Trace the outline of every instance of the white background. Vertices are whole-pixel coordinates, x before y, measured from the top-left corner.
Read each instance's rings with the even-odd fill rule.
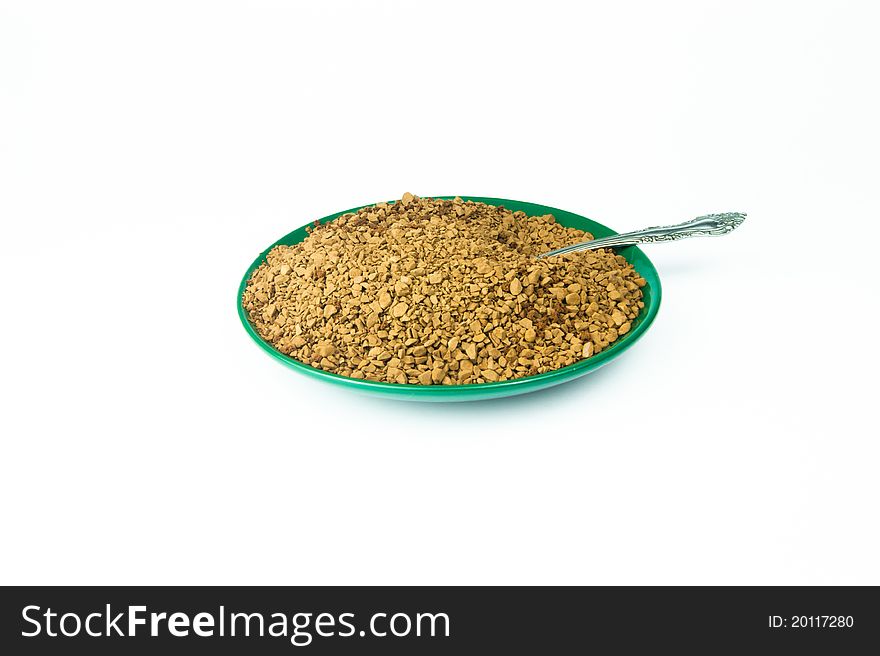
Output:
[[[598,3],[436,2],[4,2],[0,11],[0,218],[2,421],[0,579],[3,583],[184,584],[784,584],[880,584],[876,408],[878,193],[878,12],[873,2]],[[656,323],[636,347],[598,373],[549,391],[496,402],[450,405],[409,404],[365,397],[315,382],[279,365],[250,342],[235,313],[237,286],[250,261],[275,239],[310,220],[353,206],[398,197],[404,193],[502,196],[570,209],[621,230],[681,221],[707,212],[748,211],[748,222],[731,236],[648,247],[663,280],[664,300]]]

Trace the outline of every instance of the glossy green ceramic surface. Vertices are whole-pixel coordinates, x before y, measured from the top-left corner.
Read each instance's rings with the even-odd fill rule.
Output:
[[[300,372],[317,379],[356,390],[401,400],[445,402],[490,399],[526,393],[557,385],[585,375],[606,364],[626,351],[642,336],[654,320],[660,304],[661,289],[657,271],[645,254],[635,246],[618,250],[647,282],[643,290],[645,306],[629,332],[602,352],[569,366],[545,373],[513,380],[479,384],[426,386],[388,383],[352,378],[330,373],[303,363],[283,354],[261,338],[250,323],[242,306],[242,296],[248,280],[255,268],[264,262],[266,254],[276,245],[290,245],[303,241],[307,236],[306,225],[280,238],[256,258],[246,271],[240,283],[237,300],[238,313],[245,330],[261,349],[282,363]],[[506,199],[462,196],[463,200],[470,200],[522,211],[530,215],[552,214],[563,226],[577,228],[591,233],[597,238],[617,234],[610,228],[574,213],[538,204]],[[320,219],[320,223],[326,223],[359,208],[353,208]]]

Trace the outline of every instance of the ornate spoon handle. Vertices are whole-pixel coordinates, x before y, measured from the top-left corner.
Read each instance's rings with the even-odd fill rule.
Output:
[[[746,217],[746,213],[724,213],[701,216],[680,224],[668,226],[654,227],[579,243],[561,248],[539,255],[537,259],[580,251],[633,245],[638,244],[669,241],[698,236],[720,236],[730,232],[743,223]]]

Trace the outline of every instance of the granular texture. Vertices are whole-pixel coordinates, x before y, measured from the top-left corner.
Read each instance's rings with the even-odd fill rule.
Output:
[[[312,229],[305,241],[292,246],[275,246],[248,280],[242,303],[256,331],[279,351],[312,366],[350,377],[404,384],[460,384],[502,381],[554,370],[594,355],[626,333],[643,306],[641,288],[646,283],[624,258],[608,250],[590,251],[537,260],[535,255],[593,237],[588,233],[559,225],[551,215],[531,217],[522,212],[470,201],[421,198],[406,193],[400,201],[369,206]]]

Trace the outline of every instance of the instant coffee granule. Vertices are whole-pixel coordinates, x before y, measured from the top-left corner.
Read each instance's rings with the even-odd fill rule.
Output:
[[[403,384],[460,384],[502,381],[554,370],[598,353],[629,331],[643,304],[641,289],[646,283],[625,259],[609,250],[588,251],[539,260],[534,257],[549,250],[592,238],[587,232],[558,225],[551,215],[531,217],[522,212],[471,201],[422,198],[406,193],[400,201],[363,208],[324,225],[314,225],[305,241],[292,246],[276,246],[250,277],[241,301],[258,334],[282,353],[317,368],[350,377]]]

